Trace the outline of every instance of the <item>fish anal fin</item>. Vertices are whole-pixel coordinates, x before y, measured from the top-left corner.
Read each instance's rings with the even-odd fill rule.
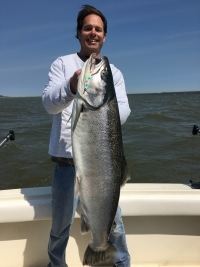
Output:
[[[84,234],[88,232],[89,232],[90,229],[89,226],[86,221],[83,215],[81,213],[81,233]]]

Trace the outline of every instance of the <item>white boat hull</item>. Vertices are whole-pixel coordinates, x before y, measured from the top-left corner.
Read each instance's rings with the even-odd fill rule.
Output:
[[[131,255],[132,264],[136,267],[159,267],[163,266],[196,267],[200,265],[200,190],[195,190],[185,185],[177,184],[127,184],[122,190],[120,201],[125,225],[129,251]],[[43,188],[33,188],[9,190],[0,191],[0,267],[44,267],[48,264],[47,247],[49,234],[51,223],[51,198],[50,187]],[[84,251],[89,239],[89,235],[80,235],[80,222],[78,216],[76,216],[72,229],[66,256],[69,267],[77,267],[82,266],[81,262],[83,257]]]

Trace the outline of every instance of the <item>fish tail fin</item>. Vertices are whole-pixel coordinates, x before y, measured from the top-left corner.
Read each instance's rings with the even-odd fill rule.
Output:
[[[83,265],[101,266],[114,265],[114,256],[113,258],[114,253],[116,250],[114,246],[110,244],[109,244],[106,250],[94,250],[88,245],[85,252],[83,261]]]

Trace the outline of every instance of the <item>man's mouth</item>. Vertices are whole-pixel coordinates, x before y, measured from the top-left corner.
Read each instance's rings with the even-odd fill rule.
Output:
[[[89,39],[88,42],[88,44],[93,45],[97,44],[98,41],[94,39]]]

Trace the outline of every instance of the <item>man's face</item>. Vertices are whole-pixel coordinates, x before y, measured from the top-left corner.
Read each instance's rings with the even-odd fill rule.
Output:
[[[83,26],[79,33],[78,32],[78,37],[80,42],[81,48],[81,52],[84,56],[88,56],[92,53],[94,53],[99,54],[103,44],[105,40],[104,25],[102,19],[98,15],[92,14],[85,17],[83,22]]]

